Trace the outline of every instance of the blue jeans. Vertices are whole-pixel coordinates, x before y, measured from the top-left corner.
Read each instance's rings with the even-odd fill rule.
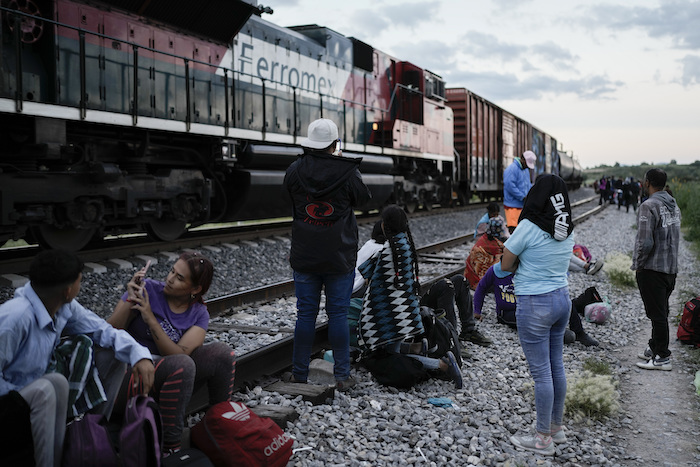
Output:
[[[332,347],[334,362],[334,375],[337,381],[346,381],[350,375],[349,340],[349,328],[347,318],[347,312],[350,302],[354,278],[354,269],[347,273],[341,274],[317,274],[294,271],[295,288],[297,300],[297,318],[294,337],[293,360],[292,374],[297,382],[307,382],[312,345],[314,341],[316,320],[320,308],[321,289],[325,286],[326,303],[325,307],[328,318],[328,336]]]
[[[551,424],[562,425],[567,384],[563,363],[563,337],[571,311],[571,303],[567,286],[554,291],[539,295],[517,295],[517,307],[516,316],[519,339],[528,363],[535,385],[535,403],[537,415],[536,432],[547,434],[551,432]]]

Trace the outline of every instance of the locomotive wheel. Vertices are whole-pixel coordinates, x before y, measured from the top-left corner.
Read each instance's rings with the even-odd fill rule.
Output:
[[[173,241],[180,237],[186,230],[186,222],[172,219],[152,219],[146,226],[147,233],[152,238],[162,241]]]
[[[70,251],[78,251],[85,247],[91,240],[94,236],[96,232],[96,228],[80,229],[62,229],[49,225],[42,225],[31,229],[33,236],[42,247],[48,249],[64,249]]]

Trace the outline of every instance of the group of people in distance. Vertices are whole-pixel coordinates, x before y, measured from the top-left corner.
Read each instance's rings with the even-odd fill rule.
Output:
[[[0,397],[16,390],[29,406],[35,465],[60,466],[67,419],[89,411],[118,417],[130,396],[144,394],[153,396],[160,408],[163,422],[163,450],[166,455],[180,448],[187,405],[194,390],[207,384],[210,405],[230,399],[233,388],[235,361],[233,350],[224,343],[203,344],[210,317],[202,298],[210,286],[214,272],[211,261],[197,253],[182,253],[163,282],[145,278],[145,268],[135,273],[127,285],[127,290],[107,321],[86,309],[76,300],[81,286],[83,263],[76,254],[60,250],[47,250],[36,256],[30,267],[29,282],[17,290],[14,298],[0,306]]]
[[[586,347],[599,344],[583,330],[580,317],[586,305],[602,300],[593,286],[573,300],[569,296],[567,273],[571,269],[595,275],[603,264],[586,258],[574,262],[575,237],[568,194],[564,181],[556,175],[542,174],[532,184],[530,172],[536,165],[536,155],[528,150],[504,171],[504,220],[494,202],[476,226],[474,247],[464,274],[440,281],[421,297],[418,259],[406,212],[398,205],[385,206],[368,242],[358,251],[358,231],[354,211],[372,197],[359,172],[360,159],[342,157],[337,125],[328,118],[311,122],[302,155],[288,167],[284,182],[294,206],[290,258],[298,303],[291,371],[285,379],[295,383],[307,383],[316,321],[324,294],[336,389],[346,392],[358,384],[351,373],[348,314],[352,293],[363,297],[357,330],[359,343],[366,354],[377,351],[404,355],[454,383],[458,390],[464,385],[458,356],[451,351],[429,357],[420,306],[442,309],[461,341],[487,346],[493,342],[476,328],[487,293],[495,292],[497,321],[515,328],[535,384],[536,432],[510,437],[514,446],[547,455],[555,453],[554,444],[567,441],[563,418],[566,386],[562,349],[568,332]],[[194,251],[182,253],[162,282],[146,277],[146,266],[134,274],[107,321],[78,304],[83,264],[76,254],[58,250],[40,252],[31,264],[28,283],[16,290],[15,297],[0,306],[0,402],[16,401],[17,395],[28,404],[36,465],[60,466],[66,419],[90,411],[108,415],[119,414],[128,398],[138,393],[152,395],[159,404],[164,426],[163,454],[179,450],[187,406],[194,391],[206,384],[211,405],[231,398],[235,373],[234,349],[220,342],[204,344],[210,318],[203,298],[212,283],[214,269],[210,260]],[[641,205],[633,265],[652,331],[649,347],[640,353],[640,368],[670,370],[668,298],[676,283],[680,212],[673,198],[664,189],[667,175],[660,169],[649,170],[642,185],[650,199]],[[83,356],[77,364],[66,364],[78,351]]]

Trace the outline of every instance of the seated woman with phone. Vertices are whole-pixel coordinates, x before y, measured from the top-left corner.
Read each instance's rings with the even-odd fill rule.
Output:
[[[159,405],[163,422],[163,453],[177,451],[180,447],[186,409],[193,392],[206,383],[208,387],[210,405],[231,399],[235,371],[235,357],[232,349],[224,343],[218,342],[203,345],[209,321],[209,314],[202,297],[209,289],[213,276],[213,266],[210,260],[196,252],[185,252],[180,255],[163,282],[145,278],[149,263],[135,274],[127,285],[127,291],[116,306],[108,322],[118,329],[125,329],[141,344],[148,348],[153,356],[156,370],[153,388],[151,394]],[[122,388],[119,399],[124,400],[136,390],[134,382],[130,380],[127,387]]]

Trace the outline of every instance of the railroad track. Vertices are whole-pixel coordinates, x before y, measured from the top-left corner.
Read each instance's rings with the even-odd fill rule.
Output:
[[[180,238],[173,241],[159,241],[151,240],[144,234],[110,238],[103,240],[99,247],[79,251],[79,255],[84,262],[93,262],[97,263],[114,258],[124,258],[142,255],[152,255],[160,251],[174,251],[200,248],[204,245],[212,245],[238,242],[263,238],[282,237],[291,235],[291,219],[269,222],[243,226],[210,228],[203,230],[197,230],[189,231]],[[35,245],[19,247],[0,249],[0,274],[23,274],[27,272],[32,259],[41,249]],[[477,203],[465,207],[451,208],[443,208],[430,211],[422,211],[412,214],[411,218],[441,215],[468,210],[483,209],[484,203]],[[379,218],[378,214],[358,215],[358,224],[364,224],[373,225]]]
[[[243,354],[237,358],[236,375],[233,391],[239,391],[247,387],[251,387],[262,381],[273,381],[275,375],[289,368],[291,364],[293,345],[293,331],[288,336],[254,351]],[[290,280],[208,300],[207,305],[211,316],[215,317],[225,314],[233,308],[252,303],[269,301],[294,294],[294,282]],[[425,293],[433,284],[444,278],[450,277],[455,274],[460,274],[464,271],[463,258],[458,266],[454,264],[454,258],[436,253],[452,247],[470,242],[473,238],[473,233],[419,247],[416,251],[422,260],[426,258],[436,259],[445,265],[445,272],[421,283],[421,294]],[[316,335],[312,355],[330,348],[326,322],[316,326]],[[193,395],[189,408],[189,412],[196,412],[207,406],[207,391],[201,390]],[[605,209],[606,204],[591,209],[572,219],[575,225]],[[591,197],[572,204],[572,208],[582,206],[598,198]],[[248,329],[253,332],[268,332],[263,329]]]

